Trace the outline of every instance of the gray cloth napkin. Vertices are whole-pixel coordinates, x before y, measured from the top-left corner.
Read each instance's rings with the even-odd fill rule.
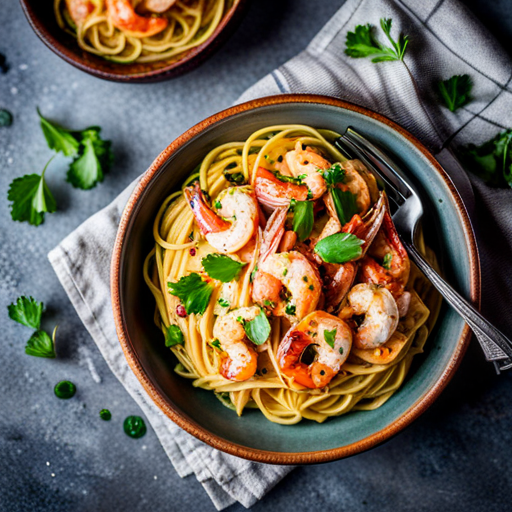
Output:
[[[480,143],[494,135],[501,129],[512,126],[511,61],[504,51],[466,8],[454,0],[348,0],[303,52],[257,83],[240,98],[239,102],[262,96],[292,92],[330,95],[372,108],[400,123],[432,149],[459,189],[475,221],[482,260],[484,312],[501,327],[512,329],[512,323],[506,309],[512,301],[512,273],[505,270],[512,259],[512,217],[510,208],[512,191],[491,189],[476,178],[469,179],[449,149],[441,149],[445,141],[464,125],[452,144]],[[111,369],[139,405],[151,424],[179,475],[183,477],[194,473],[206,490],[218,511],[237,501],[249,507],[262,497],[293,468],[263,465],[246,461],[220,452],[200,442],[176,426],[154,405],[127,365],[117,339],[111,308],[109,286],[109,268],[111,252],[122,210],[133,188],[133,183],[108,206],[86,221],[49,254],[50,261],[79,315]],[[393,33],[403,32],[412,38],[405,60],[419,85],[420,93],[428,115],[422,107],[405,68],[398,62],[371,63],[369,59],[351,59],[344,54],[346,33],[358,24],[370,23],[378,26],[381,17],[393,18]],[[433,91],[433,81],[464,73],[470,74],[474,82],[474,101],[454,114],[440,106]]]

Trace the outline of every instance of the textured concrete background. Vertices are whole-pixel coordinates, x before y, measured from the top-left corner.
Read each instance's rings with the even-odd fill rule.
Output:
[[[215,509],[195,478],[179,479],[151,430],[140,440],[129,439],[122,431],[122,421],[128,414],[139,414],[139,409],[110,372],[71,306],[46,259],[46,253],[79,224],[110,201],[149,164],[172,139],[203,118],[228,106],[251,84],[304,47],[343,2],[339,0],[256,0],[242,25],[226,46],[202,67],[184,77],[156,85],[122,85],[101,81],[72,68],[44,47],[31,30],[16,1],[0,0],[0,52],[6,54],[11,70],[0,78],[0,107],[6,107],[14,114],[14,126],[0,131],[0,323],[2,327],[0,350],[0,511],[34,511],[179,510],[210,511]],[[351,459],[325,465],[297,469],[253,509],[264,511],[358,510],[371,511],[509,511],[512,486],[512,373],[497,378],[474,342],[457,375],[437,403],[418,421],[387,444]],[[97,123],[103,127],[105,137],[113,141],[115,166],[104,182],[92,191],[77,191],[64,182],[65,159],[58,157],[46,176],[60,208],[39,228],[11,221],[6,199],[7,186],[15,176],[40,171],[51,154],[38,127],[36,105],[49,117],[76,129]],[[44,360],[24,355],[23,345],[31,331],[8,320],[5,307],[22,293],[31,294],[48,305],[43,327],[50,329],[59,322],[58,360]],[[465,0],[509,49],[512,33],[512,1]],[[52,393],[56,381],[69,378],[78,385],[77,395],[70,401],[59,401]],[[98,411],[106,406],[114,413],[111,423],[99,420]],[[229,510],[244,510],[239,505]]]

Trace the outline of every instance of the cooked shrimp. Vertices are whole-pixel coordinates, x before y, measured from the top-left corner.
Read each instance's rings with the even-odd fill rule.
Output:
[[[364,319],[357,329],[354,341],[355,347],[361,349],[369,349],[381,347],[387,342],[395,331],[397,327],[399,319],[399,314],[396,302],[388,289],[379,286],[362,283],[353,287],[347,295],[348,303],[354,315],[364,315]]]
[[[403,293],[409,277],[410,269],[410,261],[407,253],[400,240],[388,209],[386,209],[381,227],[368,251],[367,255],[361,262],[361,267],[359,279],[363,282],[377,284],[384,286],[392,293],[395,299],[398,299]]]
[[[71,17],[75,24],[80,25],[94,10],[95,6],[91,0],[66,0],[66,6],[69,13]]]
[[[254,188],[257,199],[263,205],[273,209],[280,207],[289,206],[291,198],[300,201],[304,201],[308,199],[308,186],[280,180],[271,172],[263,167],[259,167],[256,172],[254,183]]]
[[[352,346],[352,332],[348,325],[342,320],[323,311],[314,311],[303,319],[300,323],[291,328],[280,343],[277,355],[278,364],[282,373],[293,378],[298,383],[308,388],[324,388],[340,370],[342,365],[346,361]],[[315,361],[308,365],[300,361],[304,351],[309,345],[315,345],[316,353]]]
[[[232,187],[224,190],[216,197],[216,203],[221,205],[215,213],[207,203],[199,184],[200,183],[185,188],[184,193],[202,233],[210,245],[223,253],[234,253],[241,249],[253,236],[257,228],[259,220],[258,206],[250,187]]]
[[[138,38],[150,37],[163,31],[168,26],[168,19],[164,17],[146,17],[137,15],[130,0],[106,0],[107,16],[113,25],[128,35]]]
[[[287,166],[291,173],[296,178],[301,177],[303,182],[311,192],[313,200],[320,198],[326,191],[326,184],[322,174],[318,171],[328,169],[331,165],[329,162],[317,153],[310,147],[304,148],[300,141],[297,141],[294,150],[290,151],[285,154],[285,159]]]
[[[264,314],[259,307],[253,306],[236,309],[225,315],[217,317],[213,330],[214,337],[218,339],[223,352],[221,359],[222,361],[220,371],[221,375],[230,380],[243,381],[249,379],[255,374],[257,367],[257,354],[252,343],[247,337],[244,327],[239,320],[251,321],[260,314]]]
[[[252,300],[270,311],[276,316],[285,316],[294,324],[316,309],[321,293],[321,282],[318,272],[306,256],[296,251],[276,253],[283,236],[287,210],[283,207],[275,210],[269,219],[264,233],[260,257],[258,263],[258,270],[253,281]]]
[[[162,13],[166,11],[172,7],[178,0],[142,0],[137,6],[138,10],[145,12],[147,11],[155,13]]]

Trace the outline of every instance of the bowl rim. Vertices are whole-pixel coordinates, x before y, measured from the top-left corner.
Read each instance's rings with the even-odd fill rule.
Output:
[[[30,0],[20,0],[21,7],[32,29],[43,43],[58,56],[78,69],[96,77],[110,81],[128,83],[141,83],[165,80],[185,73],[197,67],[213,53],[231,34],[229,28],[234,29],[242,17],[250,0],[234,0],[233,4],[226,13],[213,33],[204,43],[192,49],[182,58],[156,69],[129,74],[118,73],[106,70],[99,62],[97,67],[84,61],[82,57],[57,39],[44,25],[34,11]]]
[[[433,166],[448,188],[462,222],[470,264],[470,294],[472,302],[480,308],[480,268],[478,251],[470,219],[460,196],[449,177],[426,147],[415,137],[395,122],[369,109],[332,97],[316,95],[287,94],[260,98],[237,105],[210,116],[188,130],[172,142],[154,161],[141,178],[131,195],[122,214],[113,250],[111,265],[111,295],[115,324],[120,343],[128,363],[137,378],[156,405],[176,424],[200,440],[217,449],[236,456],[262,463],[279,464],[304,464],[328,462],[351,456],[380,444],[399,432],[422,414],[434,402],[451,379],[459,365],[470,341],[471,332],[467,324],[465,324],[455,350],[441,376],[436,383],[398,418],[386,427],[359,441],[340,447],[322,451],[289,453],[261,450],[240,445],[212,433],[172,406],[149,379],[141,365],[127,335],[120,305],[120,270],[122,250],[132,215],[147,186],[172,154],[205,129],[217,123],[240,113],[274,105],[301,103],[315,103],[347,109],[373,118],[389,126],[414,145]]]

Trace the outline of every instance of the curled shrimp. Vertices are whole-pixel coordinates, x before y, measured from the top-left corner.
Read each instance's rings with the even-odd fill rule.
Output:
[[[263,205],[273,209],[288,206],[291,200],[303,201],[307,200],[309,191],[307,185],[300,185],[296,183],[281,180],[268,170],[260,166],[255,173],[254,188],[257,199]]]
[[[298,139],[295,146],[295,149],[286,153],[284,158],[287,167],[293,176],[296,178],[302,177],[302,180],[311,192],[313,200],[320,198],[326,191],[326,184],[322,174],[318,171],[327,169],[332,165],[310,147],[304,147]]]
[[[244,327],[239,320],[251,321],[260,314],[264,314],[259,307],[253,306],[236,309],[225,315],[217,317],[213,330],[214,337],[218,339],[222,350],[220,373],[228,380],[243,381],[252,377],[255,373],[257,369],[257,354],[252,343],[247,337]]]
[[[287,209],[281,208],[275,210],[269,219],[264,233],[260,257],[258,263],[258,270],[253,281],[252,300],[277,316],[286,316],[292,324],[297,322],[316,309],[322,292],[322,286],[318,272],[306,256],[297,251],[276,253],[283,238]]]
[[[374,349],[382,346],[388,341],[396,330],[399,319],[399,314],[396,302],[392,295],[386,288],[375,285],[360,283],[353,287],[350,291],[347,296],[348,303],[354,315],[364,315],[364,320],[357,328],[354,340],[355,347],[359,349]]]
[[[219,251],[226,253],[232,253],[236,252],[246,245],[253,236],[257,228],[259,220],[258,205],[250,187],[233,187],[223,190],[217,197],[215,202],[218,207],[215,213],[208,204],[198,182],[192,186],[186,187],[183,192],[191,208],[199,227],[209,244]]]
[[[389,213],[389,209],[386,204],[386,209],[381,227],[369,249],[367,254],[361,262],[359,279],[363,282],[381,285],[387,288],[397,300],[403,293],[409,277],[410,269],[410,262],[408,254],[401,242],[391,217]],[[402,307],[402,313],[405,314],[408,306],[406,303],[405,311]]]
[[[279,345],[277,359],[281,372],[307,388],[324,388],[340,370],[342,365],[346,361],[352,346],[352,332],[348,325],[342,320],[323,311],[315,311],[308,315],[299,323],[289,330]],[[300,361],[306,348],[315,345],[316,353],[315,360],[309,365]]]
[[[75,24],[79,25],[84,22],[89,15],[94,11],[95,6],[91,0],[66,0],[66,7],[71,17]]]
[[[136,13],[130,0],[106,0],[107,16],[113,25],[127,34],[133,37],[139,38],[150,37],[163,31],[168,25],[168,19],[164,17],[149,17],[141,16]]]
[[[178,0],[143,0],[137,5],[137,9],[143,12],[163,13],[172,7]]]

